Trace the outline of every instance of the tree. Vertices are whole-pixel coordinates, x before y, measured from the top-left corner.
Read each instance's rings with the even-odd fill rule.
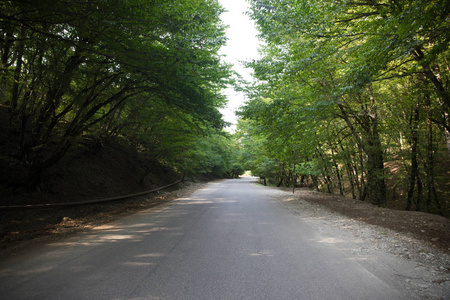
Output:
[[[408,127],[418,134],[418,126],[425,126],[430,134],[435,127],[439,132],[448,131],[448,108],[446,104],[448,92],[449,72],[445,70],[449,39],[448,5],[443,1],[330,1],[254,0],[250,14],[257,23],[266,45],[262,52],[264,58],[249,63],[260,83],[248,93],[252,99],[243,112],[244,117],[250,119],[267,141],[267,147],[278,155],[269,155],[288,162],[288,156],[280,157],[280,153],[288,153],[290,148],[299,148],[296,160],[313,167],[321,172],[312,172],[316,178],[320,174],[328,190],[333,191],[332,177],[342,185],[342,166],[346,166],[347,179],[352,187],[352,195],[358,186],[359,198],[367,198],[376,205],[385,206],[387,198],[386,180],[390,181],[386,172],[386,159],[394,160],[390,154],[395,147],[391,142],[406,134]],[[401,114],[425,102],[414,95],[420,95],[427,100],[428,121],[435,124],[421,122],[424,115],[420,112],[412,114],[414,123],[405,118],[394,125],[399,131],[395,132],[388,127]],[[410,157],[412,167],[404,170],[411,174],[410,179],[416,182],[420,179],[418,162],[420,139],[411,138],[411,144],[417,144]],[[434,141],[428,140],[428,162],[433,160]],[[421,82],[414,94],[408,90],[411,82]],[[402,91],[401,109],[394,91]],[[431,191],[434,180],[427,176],[428,186]],[[434,174],[432,167],[425,173]]]
[[[12,114],[11,129],[17,132],[16,148],[10,156],[30,168],[30,178],[26,180],[32,186],[37,186],[44,172],[59,161],[76,141],[92,129],[121,133],[132,128],[146,131],[161,118],[178,117],[187,122],[220,129],[224,124],[217,109],[224,104],[225,98],[219,92],[228,81],[230,67],[221,63],[218,50],[225,42],[224,27],[219,18],[223,10],[216,0],[177,0],[144,2],[136,0],[126,1],[34,1],[0,1],[1,45],[0,102],[9,108]],[[163,107],[172,112],[165,113]]]

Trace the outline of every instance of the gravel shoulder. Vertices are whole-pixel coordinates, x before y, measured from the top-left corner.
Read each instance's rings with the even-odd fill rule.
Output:
[[[410,290],[417,295],[418,299],[450,299],[450,252],[448,246],[449,220],[438,216],[423,213],[399,211],[379,208],[367,203],[346,198],[328,195],[305,189],[299,189],[292,195],[292,190],[284,189],[274,189],[274,200],[294,214],[299,215],[310,226],[316,229],[324,237],[324,242],[331,243],[345,251],[350,251],[355,259],[363,264],[375,274],[385,274],[382,268],[391,268],[395,271],[392,280],[399,281],[402,288]],[[423,231],[433,232],[427,236]]]

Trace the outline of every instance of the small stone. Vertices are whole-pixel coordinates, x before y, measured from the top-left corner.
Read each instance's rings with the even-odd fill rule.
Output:
[[[418,284],[418,287],[425,289],[429,288],[431,286],[428,284]]]
[[[439,240],[438,236],[437,238],[432,238],[431,241],[435,242]]]

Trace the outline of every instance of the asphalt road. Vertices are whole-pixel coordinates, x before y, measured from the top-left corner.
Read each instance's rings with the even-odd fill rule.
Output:
[[[31,252],[4,259],[0,264],[0,299],[238,299],[411,299],[409,295],[392,281],[393,275],[371,272],[366,261],[363,265],[344,249],[336,247],[325,237],[305,223],[300,216],[293,214],[274,200],[272,190],[252,183],[249,178],[211,183],[188,198],[181,198],[161,207],[136,214],[99,228],[49,245],[40,246]]]

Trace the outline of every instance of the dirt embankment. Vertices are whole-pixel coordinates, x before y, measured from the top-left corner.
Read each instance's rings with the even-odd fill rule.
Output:
[[[31,191],[24,185],[17,184],[8,179],[7,174],[2,174],[0,181],[0,206],[77,202],[121,196],[154,189],[175,182],[181,177],[170,169],[159,163],[151,160],[124,141],[117,139],[113,140],[97,140],[83,145],[79,145],[66,155],[61,162],[46,173],[38,190]],[[167,201],[165,194],[170,191],[181,187],[178,185],[168,190],[155,194],[125,201],[67,208],[4,211],[0,209],[0,247],[4,248],[16,244],[21,241],[52,234],[62,231],[73,230],[82,228],[97,220],[107,220],[113,215],[136,208],[142,205],[150,206]],[[9,172],[9,177],[19,176],[18,172],[22,170],[10,166],[1,169],[4,173]]]
[[[13,252],[17,249],[33,246],[34,244],[60,238],[75,233],[85,231],[124,216],[128,215],[166,203],[176,198],[191,194],[192,192],[201,187],[205,183],[183,182],[169,189],[154,193],[122,201],[64,208],[9,211],[0,211],[0,250],[7,254]]]

